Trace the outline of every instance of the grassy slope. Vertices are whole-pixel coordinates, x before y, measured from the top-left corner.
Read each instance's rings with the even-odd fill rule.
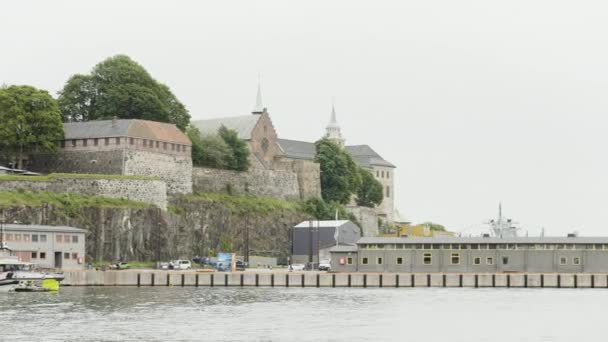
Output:
[[[113,175],[101,174],[80,174],[58,173],[48,174],[50,175],[38,176],[31,176],[9,175],[0,175],[0,181],[5,180],[32,181],[49,181],[54,179],[65,178],[88,179],[128,179],[151,180],[156,180],[160,178],[156,177],[136,176]]]
[[[153,206],[146,203],[123,199],[119,199],[96,196],[86,196],[70,193],[48,193],[50,192],[35,193],[23,191],[0,192],[0,207],[8,207],[20,205],[39,206],[46,204],[58,207],[64,207],[74,209],[84,207],[119,207],[142,208],[148,208]]]

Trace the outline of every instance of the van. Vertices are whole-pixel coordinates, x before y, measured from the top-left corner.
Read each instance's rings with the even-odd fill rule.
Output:
[[[170,262],[170,268],[180,270],[184,270],[191,269],[192,267],[191,261],[187,260],[174,260]]]

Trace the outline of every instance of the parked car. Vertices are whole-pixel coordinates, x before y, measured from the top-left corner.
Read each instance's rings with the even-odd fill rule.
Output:
[[[169,263],[167,262],[161,262],[158,264],[158,268],[161,269],[165,269],[163,270],[169,269]]]
[[[244,269],[249,267],[248,262],[246,262],[242,260],[236,260],[235,265],[236,270],[240,270],[240,271],[244,270]]]
[[[322,271],[330,271],[331,269],[331,265],[330,260],[321,260],[318,266],[318,269]]]
[[[129,269],[130,267],[130,265],[126,262],[120,262],[110,265],[110,269],[120,270]]]
[[[289,271],[303,271],[305,269],[306,265],[302,264],[291,264],[289,267]]]
[[[174,260],[169,263],[169,268],[171,269],[184,270],[191,269],[192,267],[192,262],[191,264],[190,260]]]

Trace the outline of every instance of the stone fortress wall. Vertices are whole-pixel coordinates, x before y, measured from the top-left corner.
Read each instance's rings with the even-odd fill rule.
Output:
[[[169,194],[187,194],[192,193],[192,186],[193,182],[192,171],[193,170],[191,158],[185,156],[165,154],[144,151],[130,150],[124,150],[124,166],[123,175],[132,175],[158,177],[166,182],[166,189]]]
[[[85,177],[57,175],[56,176],[51,175],[43,178],[39,177],[19,177],[22,179],[15,179],[14,177],[0,178],[0,191],[18,191],[41,192],[68,193],[91,196],[100,196],[112,198],[122,198],[151,204],[163,209],[167,209],[167,192],[166,183],[161,180],[150,179],[120,178],[112,178],[101,175],[97,178],[93,174]]]

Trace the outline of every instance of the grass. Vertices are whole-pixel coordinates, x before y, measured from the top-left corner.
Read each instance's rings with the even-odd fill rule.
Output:
[[[0,192],[0,207],[9,207],[18,205],[39,206],[46,204],[64,208],[75,209],[86,207],[119,207],[142,208],[149,208],[153,206],[146,203],[119,198],[112,198],[97,196],[83,196],[78,194],[68,193],[56,193],[44,192],[36,193],[24,191],[8,191],[6,192]]]
[[[13,180],[24,181],[50,181],[56,179],[66,178],[81,179],[120,179],[149,180],[158,180],[158,177],[138,176],[115,175],[101,174],[89,174],[53,173],[48,175],[38,176],[32,176],[10,175],[0,175],[0,181],[6,180],[9,181]]]
[[[208,193],[198,192],[193,194],[183,196],[184,199],[195,202],[199,201],[208,202],[216,202],[220,203],[230,210],[235,213],[244,213],[251,212],[265,214],[278,210],[297,211],[302,209],[301,204],[296,201],[290,201],[264,197],[259,197],[244,195],[232,195],[221,193]],[[171,205],[168,210],[178,213],[180,212],[180,208]]]

